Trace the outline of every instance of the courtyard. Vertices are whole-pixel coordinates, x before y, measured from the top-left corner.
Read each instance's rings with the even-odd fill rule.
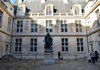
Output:
[[[76,59],[78,60],[70,59],[71,60],[67,59],[65,60],[55,60],[54,64],[45,64],[44,65],[43,60],[8,60],[10,61],[6,60],[0,60],[0,70],[100,70],[100,61],[96,62],[95,64],[89,63],[85,60],[83,59]]]

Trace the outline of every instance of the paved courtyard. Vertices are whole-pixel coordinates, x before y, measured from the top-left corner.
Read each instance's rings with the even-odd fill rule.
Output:
[[[16,60],[10,61],[12,60],[8,61],[4,60],[0,60],[0,70],[100,70],[100,62],[96,62],[95,64],[89,63],[86,61],[82,59],[78,59],[80,60],[55,60],[55,63],[50,65],[43,64],[43,60]]]

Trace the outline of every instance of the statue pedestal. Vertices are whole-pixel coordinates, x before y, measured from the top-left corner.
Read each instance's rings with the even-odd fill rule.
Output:
[[[45,52],[45,59],[43,60],[43,64],[54,64],[53,53],[54,52],[48,51],[50,52]]]
[[[51,47],[49,48],[45,48],[45,52],[53,52],[53,48]]]

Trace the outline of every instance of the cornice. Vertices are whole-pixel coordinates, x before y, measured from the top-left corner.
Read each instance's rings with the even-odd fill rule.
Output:
[[[89,35],[95,34],[95,33],[100,31],[100,27],[94,31],[91,32],[86,35],[89,36],[91,36]]]
[[[51,35],[52,37],[56,37],[54,36],[59,37],[86,37],[86,35]],[[44,37],[46,35],[12,35],[12,37]]]
[[[100,5],[100,1],[97,1],[94,5],[92,9],[85,15],[84,16],[85,20],[96,8]]]
[[[6,32],[7,31],[4,31],[0,29],[0,32],[9,36],[11,36],[11,34]]]

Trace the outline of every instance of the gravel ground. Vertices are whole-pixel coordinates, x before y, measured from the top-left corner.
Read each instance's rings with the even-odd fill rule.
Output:
[[[0,60],[0,70],[100,70],[100,61],[95,63],[96,64],[89,63],[86,61],[82,59],[77,59],[79,60],[55,60],[54,64],[48,64],[50,65],[44,64],[43,65],[43,60],[12,60],[8,61],[4,60]]]

